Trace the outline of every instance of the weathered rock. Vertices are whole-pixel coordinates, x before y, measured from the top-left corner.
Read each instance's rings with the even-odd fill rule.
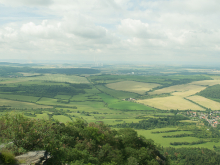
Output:
[[[15,157],[21,164],[19,165],[28,165],[32,164],[37,165],[41,165],[44,159],[44,155],[45,151],[32,151],[30,152],[29,152],[25,154]]]
[[[2,143],[0,146],[0,149],[5,147],[4,143],[3,145]]]
[[[6,145],[11,144],[13,144],[13,142],[8,142],[10,143],[4,144],[4,143],[0,145],[0,149],[6,147]]]

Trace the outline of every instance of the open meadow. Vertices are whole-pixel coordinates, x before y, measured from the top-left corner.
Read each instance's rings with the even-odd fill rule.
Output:
[[[220,142],[208,142],[200,144],[188,145],[181,145],[173,146],[175,145],[170,145],[170,143],[177,142],[195,142],[201,140],[200,138],[193,137],[189,137],[171,138],[164,138],[161,136],[167,136],[179,134],[184,134],[184,133],[188,134],[192,134],[192,132],[190,131],[180,131],[176,132],[162,133],[157,134],[151,133],[155,131],[159,131],[174,130],[178,128],[156,128],[158,129],[148,130],[137,130],[138,134],[143,136],[149,139],[153,139],[155,141],[160,145],[164,147],[173,147],[177,148],[186,147],[201,147],[207,148],[213,150],[213,146],[219,146],[220,148]]]
[[[192,101],[197,103],[207,108],[210,108],[212,110],[220,110],[220,103],[209,99],[204,97],[195,95],[195,96],[186,97],[188,98],[186,99],[192,100]]]
[[[0,93],[0,98],[5,99],[13,100],[18,101],[33,102],[35,102],[39,100],[41,98],[39,97],[30,96],[18,95],[8,94],[4,93]]]
[[[194,94],[204,89],[205,88],[198,85],[190,84],[184,84],[182,85],[176,85],[168,87],[167,87],[153,91],[154,92],[149,92],[150,95],[161,94],[166,93],[181,92],[189,92],[190,95],[191,93]]]
[[[102,101],[106,102],[108,107],[113,109],[124,110],[154,110],[156,109],[146,106],[144,106],[144,105],[133,102],[127,101],[122,101],[112,97],[106,94],[99,94],[99,96],[104,100]]]
[[[40,105],[32,103],[17,101],[2,99],[0,99],[0,105],[5,106],[9,106],[10,108],[17,109],[32,109],[47,108],[53,108],[50,106],[44,105]]]
[[[116,90],[108,88],[103,85],[97,85],[96,87],[103,93],[105,93],[112,96],[113,97],[120,99],[131,98],[135,98],[139,96],[140,95],[132,92],[124,91]]]
[[[186,91],[174,92],[170,94],[174,96],[179,96],[184,98],[185,97],[193,95],[205,89],[207,87],[201,87],[203,86],[199,87],[189,90]]]
[[[159,84],[151,83],[145,83],[133,81],[120,81],[122,82],[111,83],[106,85],[107,87],[115,90],[119,90],[131,92],[137,93],[142,95],[143,94],[148,91],[151,90],[151,89],[159,86]]]
[[[153,98],[152,99],[138,100],[137,102],[141,103],[145,105],[149,105],[149,106],[157,108],[163,110],[191,110],[204,110],[203,108],[179,96],[168,96],[170,97]]]
[[[84,77],[82,77],[74,75],[55,74],[44,74],[46,75],[31,77],[22,77],[16,78],[6,79],[2,81],[0,81],[0,84],[4,84],[17,83],[21,83],[27,81],[43,81],[60,82],[77,83],[89,83],[87,79]]]
[[[195,85],[208,86],[212,86],[218,84],[220,84],[220,80],[217,78],[213,80],[209,80],[197,81],[190,83],[191,84]]]

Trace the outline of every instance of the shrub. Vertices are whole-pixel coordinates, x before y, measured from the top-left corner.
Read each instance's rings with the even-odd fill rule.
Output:
[[[15,164],[16,162],[16,160],[14,154],[9,151],[5,150],[1,152],[0,155],[0,162],[2,162],[4,164]]]

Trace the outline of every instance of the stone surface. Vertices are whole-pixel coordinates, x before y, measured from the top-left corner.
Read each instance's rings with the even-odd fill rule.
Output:
[[[18,156],[16,158],[21,164],[19,165],[26,165],[35,164],[33,165],[37,164],[35,165],[39,164],[39,165],[41,164],[43,159],[44,159],[44,155],[45,151],[32,151],[30,152],[29,152],[25,154]]]
[[[5,147],[4,143],[3,145],[2,143],[0,146],[0,149]]]

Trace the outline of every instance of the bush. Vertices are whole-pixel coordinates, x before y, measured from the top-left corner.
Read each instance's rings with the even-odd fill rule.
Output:
[[[131,163],[141,165],[150,164],[159,160],[163,162],[162,164],[166,164],[166,157],[160,154],[160,153],[153,141],[138,136],[136,131],[132,129],[123,129],[118,131],[112,130],[104,124],[86,123],[85,121],[78,119],[74,122],[70,122],[66,124],[62,124],[57,121],[47,120],[39,120],[27,118],[21,115],[7,115],[1,118],[0,117],[0,122],[4,125],[0,126],[1,136],[13,142],[12,150],[19,152],[35,150],[45,150],[50,154],[50,158],[46,161],[48,165],[57,165],[72,162],[72,164],[99,165],[112,165],[114,164],[127,165],[128,161],[133,162]]]
[[[15,164],[16,162],[16,160],[14,154],[9,151],[5,150],[1,152],[0,155],[0,162],[2,162],[4,164]]]

